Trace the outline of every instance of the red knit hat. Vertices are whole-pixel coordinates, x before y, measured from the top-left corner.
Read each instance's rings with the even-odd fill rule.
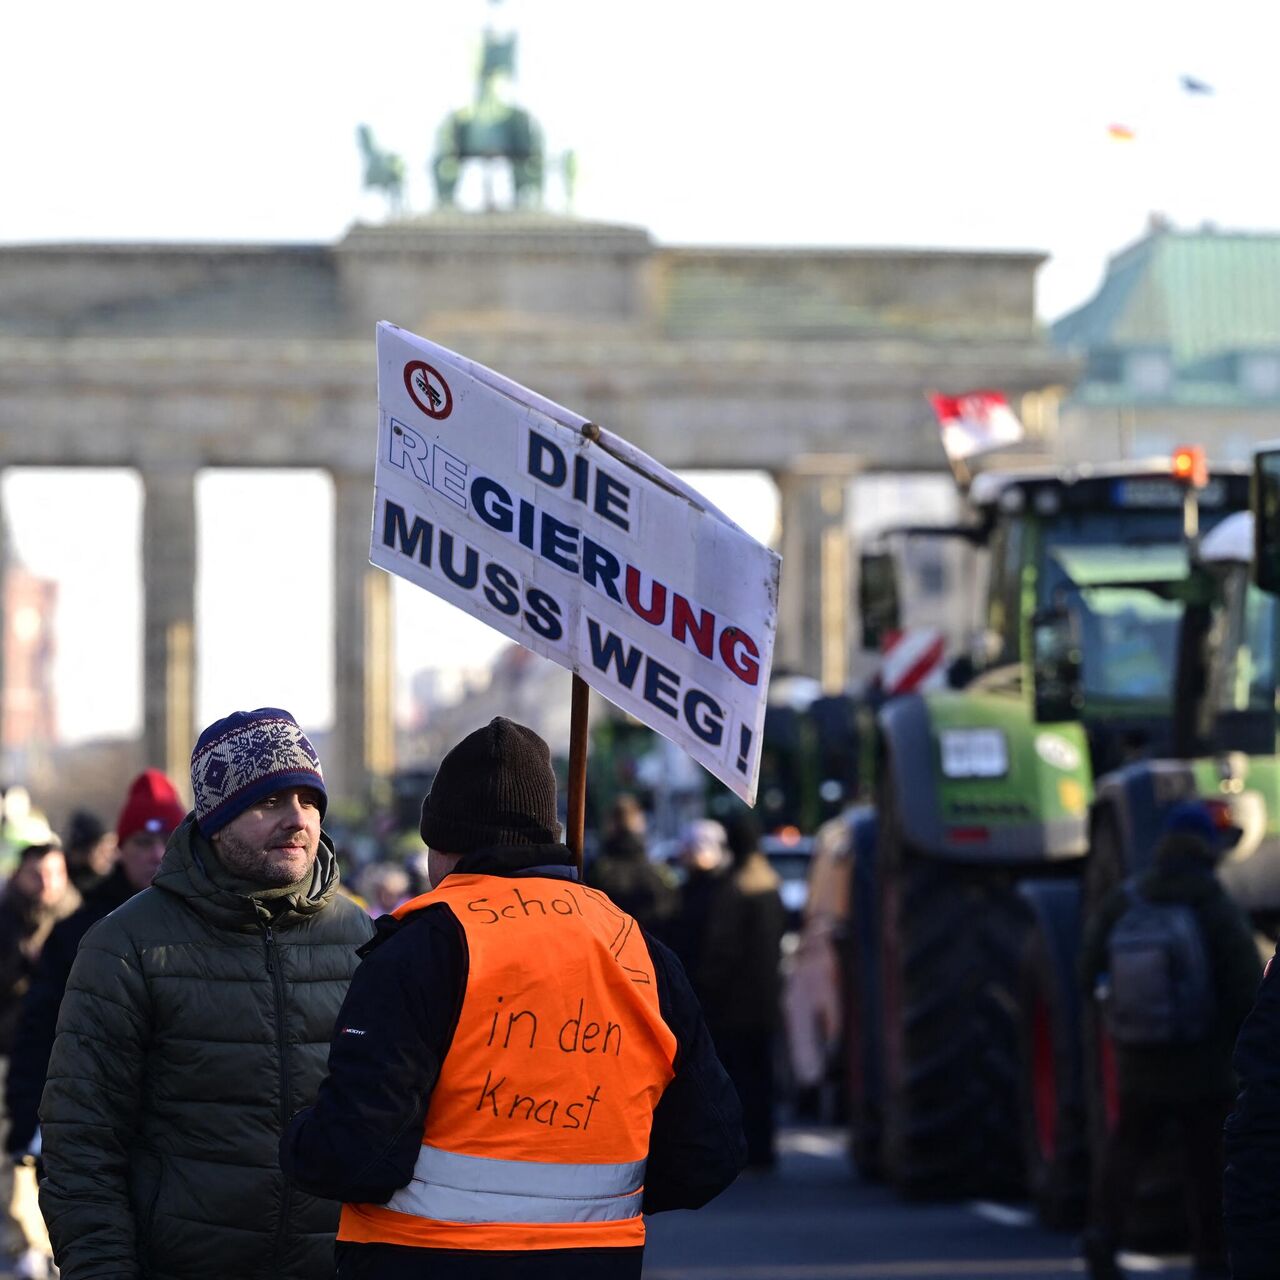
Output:
[[[132,783],[117,823],[117,838],[121,844],[132,835],[143,830],[160,834],[166,837],[181,823],[187,811],[170,780],[159,770],[147,769],[137,776]]]

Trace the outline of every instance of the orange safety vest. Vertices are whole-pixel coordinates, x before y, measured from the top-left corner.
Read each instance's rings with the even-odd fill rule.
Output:
[[[638,925],[604,894],[573,881],[549,877],[505,877],[454,873],[438,888],[397,908],[396,918],[436,903],[447,903],[464,930],[469,972],[458,1023],[429,1103],[421,1148],[412,1180],[384,1205],[345,1204],[337,1233],[340,1241],[468,1250],[530,1250],[640,1246],[645,1240],[640,1206],[653,1112],[672,1075],[677,1042],[660,1015],[654,966]]]

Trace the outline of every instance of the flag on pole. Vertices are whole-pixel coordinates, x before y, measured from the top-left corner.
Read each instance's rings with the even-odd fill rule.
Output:
[[[1022,424],[1010,408],[1004,395],[994,391],[973,391],[955,397],[932,393],[929,398],[940,424],[944,449],[950,460],[962,459],[1018,442],[1025,436]]]

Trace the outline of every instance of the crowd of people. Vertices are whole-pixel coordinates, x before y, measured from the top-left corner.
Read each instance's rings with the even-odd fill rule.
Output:
[[[645,815],[632,797],[622,797],[609,815],[598,855],[587,868],[586,880],[673,949],[683,964],[704,1011],[716,1048],[742,1102],[749,1168],[766,1169],[776,1162],[774,1135],[777,1095],[775,1067],[782,1012],[781,949],[787,920],[777,877],[760,848],[760,829],[751,812],[743,807],[723,824],[711,819],[694,820],[682,834],[676,854],[678,872],[650,859],[645,843]]]
[[[112,831],[87,810],[71,813],[65,845],[56,837],[24,846],[0,897],[0,1061],[4,1063],[5,1181],[0,1200],[7,1209],[5,1245],[18,1280],[46,1277],[52,1273],[52,1250],[37,1200],[36,1174],[41,1147],[39,1111],[60,1008],[80,942],[93,925],[150,884],[160,864],[169,837],[187,813],[173,784],[159,770],[147,769],[131,782]]]
[[[452,748],[422,801],[419,851],[401,863],[375,863],[343,886],[335,847],[321,826],[329,801],[317,752],[287,711],[262,707],[209,725],[192,749],[189,810],[170,777],[148,768],[131,781],[112,829],[86,811],[70,815],[65,843],[54,835],[22,846],[0,895],[0,1063],[4,1080],[5,1226],[14,1277],[303,1278],[626,1280],[640,1275],[646,1213],[702,1206],[745,1170],[774,1166],[784,904],[751,810],[687,824],[671,861],[650,856],[644,810],[627,795],[612,806],[584,876],[561,838],[550,750],[533,731],[499,716]],[[1096,1176],[1084,1253],[1097,1280],[1118,1278],[1127,1200],[1156,1147],[1181,1156],[1196,1277],[1270,1275],[1280,1232],[1280,1056],[1272,1045],[1279,974],[1261,974],[1251,926],[1215,876],[1224,838],[1199,803],[1175,806],[1150,870],[1118,888],[1089,922],[1080,981],[1115,1043],[1118,1113]],[[1175,970],[1179,995],[1157,1000]]]
[[[704,1205],[747,1166],[773,1163],[772,1054],[783,910],[751,823],[693,825],[681,849],[682,880],[647,857],[643,811],[626,799],[617,805],[584,885],[560,832],[549,748],[534,732],[501,717],[462,740],[444,760],[423,803],[418,856],[368,867],[344,887],[334,846],[321,826],[329,798],[314,747],[287,711],[262,707],[209,725],[192,749],[189,810],[171,779],[149,768],[131,782],[112,830],[87,811],[70,815],[65,835],[22,847],[0,898],[0,1052],[5,1069],[6,1243],[15,1277],[271,1277],[610,1277],[640,1276],[645,1213]]]

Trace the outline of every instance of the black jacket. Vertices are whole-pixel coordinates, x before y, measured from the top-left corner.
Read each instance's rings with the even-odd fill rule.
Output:
[[[46,906],[19,893],[11,880],[0,896],[0,1057],[11,1053],[24,1001],[38,966],[40,955],[54,929],[81,907],[81,900],[77,891],[69,885],[57,903]]]
[[[110,874],[96,882],[77,911],[54,927],[42,952],[31,985],[23,999],[6,1081],[5,1104],[10,1126],[5,1148],[11,1155],[25,1152],[30,1146],[38,1126],[38,1109],[54,1041],[58,1013],[79,944],[89,928],[129,899],[136,891],[119,865]]]
[[[650,860],[642,840],[632,833],[624,832],[607,839],[600,854],[586,870],[586,884],[603,892],[623,911],[634,918],[641,926],[655,936],[664,937],[680,902],[674,876],[669,869]]]
[[[729,1035],[754,1034],[766,1035],[777,1030],[781,1022],[781,946],[786,927],[786,911],[779,893],[779,879],[763,854],[756,851],[715,881],[698,968],[689,974],[714,1036],[724,1049]]]
[[[329,1072],[315,1105],[296,1115],[281,1143],[281,1165],[299,1186],[313,1194],[354,1203],[384,1203],[410,1180],[419,1153],[431,1093],[452,1038],[467,979],[466,937],[447,905],[430,905],[401,920],[382,917],[345,1000],[330,1053]],[[657,978],[660,1013],[677,1040],[675,1075],[655,1111],[645,1181],[644,1212],[700,1207],[731,1183],[746,1160],[738,1098],[716,1056],[699,1007],[678,960],[669,950],[646,935]],[[449,1280],[501,1274],[505,1279],[624,1280],[640,1274],[642,1249],[568,1250],[496,1254],[339,1243],[339,1277]],[[466,855],[457,868],[461,873],[573,877],[570,853],[562,846],[484,850]],[[341,1034],[349,1026],[363,1030],[359,1036]]]
[[[1280,961],[1270,960],[1253,1006],[1240,1031],[1233,1060],[1240,1085],[1236,1106],[1225,1125],[1224,1213],[1233,1278],[1237,1280],[1273,1280],[1280,1266]]]
[[[1139,889],[1150,900],[1188,903],[1200,923],[1213,977],[1216,1013],[1214,1025],[1207,1039],[1189,1044],[1152,1046],[1115,1046],[1120,1092],[1172,1105],[1217,1097],[1225,1102],[1233,1096],[1236,1087],[1231,1058],[1238,1031],[1256,992],[1261,967],[1250,922],[1219,882],[1211,861],[1177,835],[1165,838],[1153,867],[1140,878]],[[1129,904],[1123,887],[1118,887],[1104,900],[1096,916],[1087,923],[1080,975],[1086,1000],[1092,1000],[1097,978],[1107,967],[1107,942],[1111,929]]]

